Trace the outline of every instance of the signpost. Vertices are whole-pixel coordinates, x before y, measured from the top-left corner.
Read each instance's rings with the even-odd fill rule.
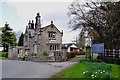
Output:
[[[93,54],[100,53],[98,54],[103,54],[104,56],[104,43],[96,43],[92,44],[92,60],[93,58]]]

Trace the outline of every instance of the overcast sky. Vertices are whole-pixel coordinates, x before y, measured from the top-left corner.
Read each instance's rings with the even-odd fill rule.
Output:
[[[42,18],[42,27],[43,27],[50,24],[50,21],[54,21],[53,22],[60,31],[62,30],[64,31],[63,38],[63,43],[68,43],[73,41],[80,32],[80,30],[75,31],[71,31],[71,29],[70,29],[68,24],[69,20],[69,19],[68,15],[67,17],[68,7],[74,0],[2,0],[2,3],[0,3],[1,4],[0,7],[2,7],[2,10],[0,10],[0,15],[3,17],[0,17],[0,20],[2,20],[2,22],[0,26],[4,26],[5,23],[8,22],[10,26],[11,27],[12,27],[14,31],[19,32],[17,31],[22,31],[24,34],[26,26],[27,25],[29,20],[34,20],[35,22],[35,17],[38,12],[39,12]],[[82,3],[86,0],[80,0],[81,4]]]

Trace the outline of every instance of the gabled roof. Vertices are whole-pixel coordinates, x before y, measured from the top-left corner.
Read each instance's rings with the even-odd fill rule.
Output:
[[[65,44],[62,44],[62,49],[68,49],[70,47],[77,48],[76,44],[74,43],[69,43]]]
[[[49,27],[54,27],[55,28],[61,33],[58,29],[54,24],[49,24],[51,25],[48,25],[44,27],[41,28],[42,31],[44,31]]]

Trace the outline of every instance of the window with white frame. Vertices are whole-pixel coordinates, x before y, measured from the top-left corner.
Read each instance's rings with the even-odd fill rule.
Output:
[[[55,44],[50,44],[49,46],[49,50],[52,50],[50,51],[54,50],[55,50],[55,51],[60,49],[58,43],[57,45]]]
[[[52,39],[56,39],[56,33],[54,32],[50,32],[49,31],[48,36],[50,40]]]

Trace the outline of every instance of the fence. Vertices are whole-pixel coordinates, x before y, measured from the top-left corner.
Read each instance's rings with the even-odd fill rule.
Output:
[[[116,64],[119,64],[120,66],[120,61],[119,63],[120,59],[120,49],[105,49],[105,62]]]
[[[105,49],[105,56],[108,57],[120,58],[120,49]]]

